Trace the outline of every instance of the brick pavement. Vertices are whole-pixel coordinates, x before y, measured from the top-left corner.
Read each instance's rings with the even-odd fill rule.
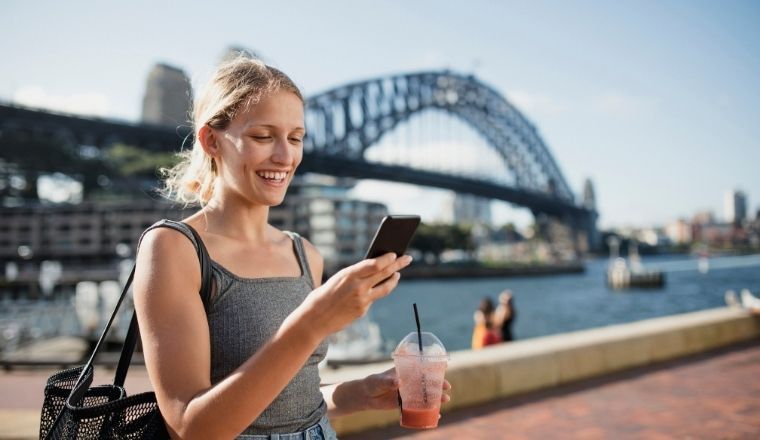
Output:
[[[412,431],[394,427],[341,437],[342,440],[411,438],[423,440],[448,439],[681,439],[760,439],[760,341],[752,343],[650,367],[644,368],[444,414],[439,429],[427,431]],[[21,370],[0,374],[0,439],[35,438],[42,398],[41,390],[49,371]],[[132,368],[127,381],[127,388],[132,393],[148,389],[149,385],[143,368]],[[95,376],[99,383],[108,381],[114,370],[102,370]]]
[[[426,431],[412,431],[394,427],[345,436],[342,440],[363,440],[412,438],[422,440],[453,439],[694,439],[760,439],[760,341],[728,349],[604,377],[444,414],[438,429]]]

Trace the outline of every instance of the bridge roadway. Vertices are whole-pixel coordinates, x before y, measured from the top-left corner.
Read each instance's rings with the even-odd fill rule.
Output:
[[[628,371],[561,387],[451,412],[445,413],[438,429],[418,432],[394,427],[364,432],[340,438],[344,440],[363,440],[404,438],[435,439],[630,439],[722,438],[739,439],[760,438],[760,356],[760,341],[754,341],[674,361]],[[14,370],[0,373],[0,439],[36,439],[38,435],[39,411],[44,383],[50,370]],[[132,393],[150,389],[145,369],[133,367],[127,379],[127,389]],[[99,370],[95,379],[108,380],[114,370]]]

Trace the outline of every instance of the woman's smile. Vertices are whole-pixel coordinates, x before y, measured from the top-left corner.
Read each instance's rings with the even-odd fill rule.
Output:
[[[263,182],[268,186],[276,188],[287,186],[289,179],[289,172],[280,170],[262,170],[254,172],[259,180]]]

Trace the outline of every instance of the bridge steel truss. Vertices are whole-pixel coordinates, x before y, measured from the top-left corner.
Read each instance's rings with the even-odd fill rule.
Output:
[[[591,238],[595,233],[596,212],[578,205],[572,192],[555,161],[533,125],[513,106],[496,91],[473,77],[441,70],[384,77],[348,84],[308,98],[305,102],[307,135],[305,139],[302,170],[338,176],[386,180],[441,188],[504,201],[530,209],[535,216],[550,215],[575,228],[586,230]],[[503,159],[506,173],[512,173],[514,185],[404,166],[366,161],[365,152],[385,135],[415,114],[428,110],[444,111],[464,121],[478,132]],[[62,139],[98,147],[105,147],[117,141],[154,151],[175,151],[192,144],[190,126],[170,128],[105,119],[84,117],[0,104],[0,130],[23,130],[48,133]]]
[[[589,214],[585,209],[577,205],[573,193],[552,156],[533,125],[513,106],[497,92],[473,77],[441,71],[398,75],[348,84],[311,97],[306,102],[306,124],[308,131],[304,147],[305,151],[303,169],[332,175],[389,180],[442,188],[501,200],[526,207],[535,212],[561,217],[583,217]],[[503,183],[368,161],[364,157],[367,149],[378,142],[381,137],[415,114],[428,110],[440,110],[459,118],[475,129],[502,158],[505,164],[505,174],[512,173],[515,185],[506,187]]]

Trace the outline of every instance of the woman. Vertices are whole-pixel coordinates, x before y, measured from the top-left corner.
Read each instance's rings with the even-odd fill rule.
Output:
[[[161,227],[144,234],[138,256],[134,293],[147,369],[156,393],[159,407],[172,437],[212,439],[235,438],[268,438],[268,434],[305,433],[336,438],[326,418],[367,409],[396,409],[397,381],[393,369],[364,379],[320,388],[317,364],[326,353],[325,337],[364,315],[374,301],[392,292],[399,280],[398,271],[411,263],[411,257],[391,254],[358,263],[343,270],[321,285],[323,261],[314,246],[300,237],[277,230],[267,222],[269,207],[280,204],[303,156],[304,104],[300,91],[285,74],[256,60],[242,57],[220,66],[194,109],[195,144],[181,163],[167,172],[166,190],[176,201],[201,204],[202,209],[182,222],[197,230],[212,259],[213,289],[206,309],[199,295],[201,275],[194,244],[179,232]]]
[[[502,340],[494,325],[493,317],[494,309],[492,299],[485,297],[480,301],[478,309],[474,314],[473,318],[475,323],[474,325],[472,339],[472,349],[480,349],[486,346],[496,344]]]
[[[512,329],[512,325],[515,319],[516,314],[513,302],[513,296],[510,290],[506,289],[499,295],[499,303],[494,313],[494,321],[495,327],[501,332],[501,340],[504,342],[508,342],[513,340]]]

